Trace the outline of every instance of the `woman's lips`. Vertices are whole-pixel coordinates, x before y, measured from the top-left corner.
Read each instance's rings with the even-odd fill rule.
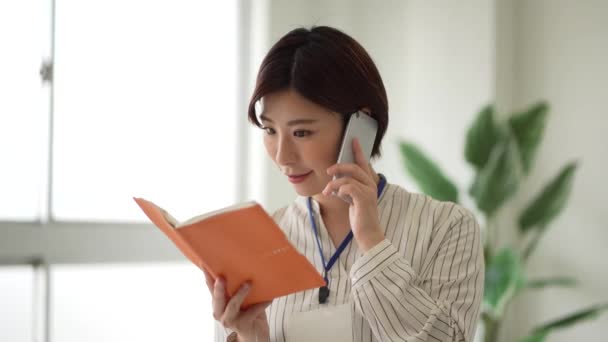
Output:
[[[288,178],[291,183],[295,184],[303,182],[306,178],[306,177],[312,173],[312,171],[309,171],[308,173],[300,175],[289,175]]]

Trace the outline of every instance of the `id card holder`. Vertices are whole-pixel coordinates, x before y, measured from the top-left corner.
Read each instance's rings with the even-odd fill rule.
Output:
[[[322,306],[317,310],[305,312],[296,312],[286,318],[285,325],[285,334],[287,342],[300,342],[321,341],[344,342],[352,342],[352,305],[349,303],[336,306]]]

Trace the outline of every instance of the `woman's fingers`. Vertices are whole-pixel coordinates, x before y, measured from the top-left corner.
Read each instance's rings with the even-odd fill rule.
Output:
[[[369,193],[370,196],[375,196],[375,186],[374,186],[359,182],[351,177],[343,177],[331,181],[327,184],[323,191],[323,195],[329,195],[333,193],[340,195],[348,195],[352,198],[353,194],[358,197],[362,193]]]
[[[226,306],[221,320],[222,324],[226,327],[230,327],[234,326],[235,322],[241,311],[240,310],[241,306],[249,292],[251,285],[248,283],[244,283],[239,289],[236,294],[232,297]]]
[[[353,151],[355,158],[355,163],[341,163],[333,165],[327,169],[327,174],[334,176],[339,174],[351,177],[366,185],[375,185],[370,167],[366,157],[363,154],[360,143],[356,137],[353,141]]]
[[[222,278],[218,277],[215,282],[212,295],[213,295],[212,301],[213,309],[213,316],[217,321],[221,320],[225,310],[226,306],[226,299],[225,284]]]
[[[215,280],[212,275],[208,273],[204,268],[203,271],[205,276],[206,284],[211,294],[213,294],[213,290],[215,282]]]
[[[342,178],[349,177],[354,179],[361,183],[371,187],[375,185],[372,175],[368,173],[356,164],[335,164],[327,169],[327,174],[331,176],[342,175],[339,179]]]
[[[359,196],[361,192],[357,185],[352,183],[349,183],[342,186],[338,189],[337,194],[339,196],[349,195],[352,198],[360,197]]]
[[[348,184],[353,182],[352,178],[346,177],[342,177],[337,179],[329,181],[328,183],[322,192],[323,192],[324,195],[329,195],[333,193],[337,193],[341,187]]]
[[[271,303],[271,301],[254,304],[245,310],[241,311],[241,307],[251,288],[251,284],[247,282],[243,284],[235,294],[228,300],[226,298],[225,280],[218,277],[215,283],[213,295],[213,307],[215,319],[221,323],[226,328],[231,329],[244,336],[251,336],[251,331],[256,323],[254,322],[264,311]]]
[[[266,301],[268,302],[264,302],[256,304],[255,304],[250,307],[242,313],[242,319],[246,321],[249,320],[253,320],[265,310],[272,302],[273,301]]]

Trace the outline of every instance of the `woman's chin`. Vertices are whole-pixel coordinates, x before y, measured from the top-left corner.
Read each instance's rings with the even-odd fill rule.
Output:
[[[328,181],[324,180],[320,180],[316,177],[314,172],[312,172],[303,179],[295,179],[297,180],[290,179],[291,184],[296,192],[299,196],[310,197],[318,194],[322,192]]]
[[[308,187],[302,186],[294,185],[294,188],[296,192],[299,196],[307,197],[311,197],[321,192],[321,190],[316,191]]]
[[[308,184],[302,183],[304,184],[292,184],[293,187],[296,192],[299,196],[310,197],[314,196],[322,192],[323,188],[322,186],[316,186],[312,184]]]

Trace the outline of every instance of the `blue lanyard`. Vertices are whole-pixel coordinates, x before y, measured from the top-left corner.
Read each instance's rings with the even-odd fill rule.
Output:
[[[352,229],[348,234],[337,249],[336,251],[330,259],[328,263],[326,263],[319,238],[318,228],[314,219],[312,207],[312,201],[311,197],[308,197],[307,205],[312,228],[316,238],[317,244],[321,258],[324,268],[324,279],[326,283],[326,287],[329,283],[327,273],[338,259],[340,255],[343,251],[346,248],[353,238],[353,234]],[[377,197],[379,198],[387,182],[383,174],[379,174],[380,180],[377,187]],[[329,293],[327,287],[324,288],[328,293],[324,295],[325,299],[319,301],[323,303]]]

